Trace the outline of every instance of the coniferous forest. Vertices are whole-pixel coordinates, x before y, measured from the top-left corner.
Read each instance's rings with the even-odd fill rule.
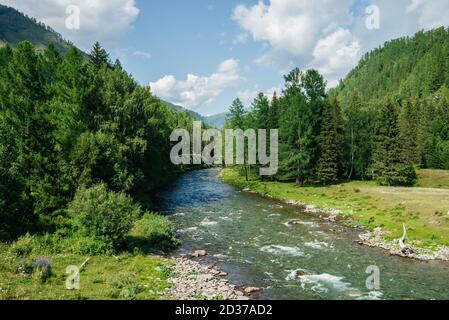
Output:
[[[388,42],[382,47],[366,54],[359,64],[336,88],[326,92],[326,81],[316,70],[302,71],[295,69],[285,76],[285,89],[270,101],[262,93],[255,99],[248,113],[239,99],[235,100],[228,117],[227,127],[237,127],[236,122],[247,128],[279,128],[280,142],[280,171],[274,179],[282,181],[296,181],[297,185],[314,184],[324,185],[346,180],[375,180],[386,186],[413,186],[416,181],[416,168],[449,169],[449,31],[443,28],[427,32],[420,32],[413,36]]]
[[[3,240],[12,239],[27,232],[52,232],[62,229],[71,233],[76,221],[84,219],[83,225],[92,223],[88,217],[71,216],[67,209],[72,202],[85,197],[105,197],[105,205],[113,207],[117,205],[137,206],[131,199],[140,199],[145,206],[144,194],[161,187],[175,177],[179,170],[164,159],[170,151],[169,136],[174,128],[190,126],[193,119],[190,115],[173,111],[151,94],[148,88],[141,87],[123,70],[119,61],[111,63],[106,51],[97,43],[86,61],[81,51],[72,45],[65,55],[60,55],[52,44],[41,54],[37,53],[33,45],[25,40],[14,49],[7,45],[0,48],[0,235]],[[109,245],[115,245],[115,239],[94,231],[88,234],[106,238]],[[130,229],[130,221],[123,226],[117,226],[124,234]],[[128,213],[135,219],[139,217],[133,214],[141,209]],[[104,228],[99,221],[98,229]]]

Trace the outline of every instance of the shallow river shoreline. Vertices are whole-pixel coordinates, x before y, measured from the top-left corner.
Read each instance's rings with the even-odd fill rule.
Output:
[[[170,256],[177,259],[172,282],[174,286],[171,297],[190,299],[281,299],[322,300],[423,299],[446,299],[449,294],[447,286],[449,265],[443,261],[425,261],[388,255],[385,251],[362,244],[365,235],[365,244],[385,235],[378,229],[368,236],[363,234],[363,229],[348,226],[350,221],[343,219],[347,216],[333,210],[323,211],[303,204],[279,200],[269,196],[263,197],[249,190],[241,191],[248,185],[242,183],[240,188],[236,188],[219,178],[220,169],[211,169],[188,173],[183,176],[166,192],[160,195],[160,212],[167,214],[183,244]],[[369,270],[378,270],[381,286],[374,289],[367,284]],[[302,201],[294,193],[285,197]],[[258,288],[263,289],[250,293],[246,292]],[[249,187],[258,190],[257,185]],[[405,246],[412,243],[405,240]]]
[[[411,243],[412,252],[403,252],[400,247],[399,239],[391,241],[387,240],[384,236],[388,233],[381,228],[377,228],[371,231],[366,230],[359,235],[359,244],[362,245],[381,249],[392,255],[397,256],[424,261],[440,260],[441,261],[449,261],[449,247],[444,246],[430,247],[414,247]],[[311,204],[303,203],[299,201],[288,199],[283,199],[267,194],[263,194],[245,187],[242,192],[252,193],[267,198],[276,200],[288,205],[302,208],[305,213],[318,215],[320,219],[335,222],[341,221],[342,212],[338,210],[330,208],[322,209],[318,208]],[[223,181],[223,178],[220,172],[219,176]],[[240,186],[233,185],[238,188]]]

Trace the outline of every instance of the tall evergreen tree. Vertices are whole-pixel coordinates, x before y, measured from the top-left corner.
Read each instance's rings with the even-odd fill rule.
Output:
[[[346,149],[347,156],[346,157],[347,175],[348,179],[360,178],[364,179],[369,175],[368,171],[372,162],[372,154],[377,116],[375,109],[367,106],[362,102],[360,95],[358,91],[354,91],[351,95],[349,101],[344,110],[345,123]]]
[[[293,178],[300,187],[305,184],[308,177],[310,177],[313,154],[314,130],[314,120],[312,110],[303,91],[302,80],[304,75],[297,67],[284,77],[286,82],[286,87],[282,101],[284,111],[282,116],[280,132],[281,146],[280,154],[282,158],[280,172],[282,178],[288,179]]]
[[[338,104],[335,100],[333,103],[327,102],[324,106],[322,123],[319,141],[320,156],[317,171],[317,178],[320,183],[325,185],[336,182],[338,180],[339,168],[343,146],[342,142],[341,125],[341,111]]]
[[[276,92],[274,92],[269,111],[269,122],[267,130],[268,129],[279,129],[280,123],[281,111],[282,113],[280,102]]]
[[[403,144],[404,152],[405,159],[409,162],[417,165],[421,164],[421,160],[419,152],[418,139],[419,119],[416,107],[410,100],[406,100],[402,106],[399,117],[400,123],[401,139]]]
[[[238,129],[245,130],[248,126],[248,122],[249,120],[243,104],[239,98],[236,98],[233,102],[229,110],[229,114],[227,117],[227,122],[226,127],[232,129]],[[247,154],[247,148],[246,143],[243,149],[244,153],[244,161],[243,168],[245,173],[245,177],[248,182],[249,179],[249,173],[250,167],[246,164],[248,163]],[[251,117],[251,123],[253,120]]]
[[[100,44],[101,43],[97,42],[94,45],[92,50],[90,54],[90,64],[96,69],[98,69],[105,65],[109,65],[109,55],[106,51]]]
[[[233,102],[229,110],[229,114],[227,117],[227,121],[231,128],[238,128],[243,129],[244,125],[246,112],[243,104],[239,98],[238,98],[233,101]]]
[[[392,103],[388,101],[382,106],[378,133],[376,139],[376,147],[374,159],[374,172],[375,178],[381,185],[394,186],[409,186],[413,185],[417,177],[415,170],[412,164],[406,160],[403,146],[400,135],[398,108]]]
[[[269,129],[270,117],[270,103],[267,97],[263,93],[259,93],[252,104],[253,110],[252,108],[252,113],[254,117],[255,124],[255,128],[253,129]]]

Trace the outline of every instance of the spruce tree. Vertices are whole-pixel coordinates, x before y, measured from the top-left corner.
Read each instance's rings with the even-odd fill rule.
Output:
[[[238,128],[243,129],[245,118],[244,120],[246,112],[243,104],[239,98],[238,98],[233,101],[233,102],[229,110],[229,114],[227,117],[227,121],[228,125],[232,128]]]
[[[274,92],[269,111],[269,124],[267,129],[279,129],[280,124],[281,108],[280,104],[279,99],[276,92]]]
[[[399,117],[397,107],[389,101],[383,104],[380,114],[378,133],[376,139],[376,148],[374,158],[374,177],[381,185],[392,186],[412,186],[417,178],[416,172],[412,164],[405,158],[403,144],[401,140],[399,124]]]
[[[294,179],[297,185],[302,186],[306,183],[311,174],[313,154],[314,130],[314,122],[312,109],[304,93],[302,84],[303,74],[297,67],[284,77],[286,82],[286,87],[282,101],[284,111],[282,117],[280,129],[281,151],[280,149],[281,158],[280,175],[282,179]]]
[[[244,130],[247,128],[248,122],[247,114],[243,104],[239,98],[236,98],[233,102],[229,110],[229,115],[227,116],[227,120],[226,127],[230,129],[239,129]],[[245,143],[244,150],[244,162],[243,167],[245,174],[246,181],[250,180],[249,179],[249,169],[247,163],[247,155],[246,151],[247,149]]]
[[[99,42],[96,42],[94,45],[92,50],[90,54],[90,64],[95,67],[94,68],[98,69],[105,65],[109,65],[109,56],[105,49],[101,46]]]
[[[341,124],[341,111],[339,105],[334,101],[333,103],[327,102],[324,106],[322,123],[320,136],[319,139],[319,144],[320,156],[317,171],[317,178],[320,183],[325,185],[333,183],[338,180],[339,164],[341,157],[342,147]]]
[[[253,129],[269,129],[270,115],[270,103],[268,99],[263,93],[259,93],[255,99],[252,105],[253,109],[252,112],[254,116],[255,128]]]
[[[410,100],[406,100],[401,109],[400,116],[400,123],[401,139],[403,144],[404,152],[405,159],[409,162],[415,164],[421,164],[421,161],[418,149],[418,130],[419,120],[416,108],[414,102],[413,104]]]

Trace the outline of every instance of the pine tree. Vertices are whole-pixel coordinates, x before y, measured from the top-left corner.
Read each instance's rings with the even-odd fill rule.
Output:
[[[405,159],[409,162],[415,164],[421,164],[420,156],[418,150],[418,130],[419,120],[416,107],[410,100],[406,100],[404,104],[401,109],[400,116],[400,123],[401,139],[403,144],[404,152]]]
[[[230,129],[239,129],[244,130],[247,128],[249,120],[243,104],[239,98],[236,98],[233,102],[229,110],[229,115],[227,116],[227,120],[226,127]],[[244,150],[244,162],[243,167],[245,174],[246,181],[250,180],[249,179],[249,171],[250,169],[247,164],[247,151],[246,153],[247,148],[245,143]],[[250,120],[253,121],[253,119]]]
[[[38,57],[32,44],[28,40],[20,43],[15,51],[13,58],[9,66],[8,74],[9,73],[10,88],[11,92],[17,97],[21,97],[21,101],[25,106],[25,108],[32,108],[32,105],[44,97],[44,93],[41,76],[39,72]]]
[[[342,147],[341,124],[341,111],[339,105],[334,100],[333,104],[329,102],[324,105],[322,124],[319,140],[320,157],[317,172],[317,178],[320,183],[325,185],[333,183],[338,180],[339,164],[341,157]]]
[[[96,42],[94,45],[92,50],[90,54],[90,63],[95,69],[99,69],[105,65],[109,65],[109,56],[105,49],[101,46],[99,42]]]
[[[227,121],[230,127],[233,128],[238,128],[243,129],[244,125],[245,118],[246,112],[243,104],[239,98],[238,98],[233,101],[233,102],[229,110],[229,114],[227,117]]]
[[[61,58],[54,44],[50,44],[44,52],[39,58],[40,67],[43,79],[42,80],[44,84],[46,93],[48,97],[53,97],[55,93],[56,71],[58,67],[61,62]]]
[[[255,128],[253,129],[269,129],[270,113],[270,103],[268,99],[263,93],[259,93],[252,104],[253,110],[252,108],[252,113],[254,117],[255,124]]]
[[[79,106],[79,107],[83,106],[84,98],[86,92],[87,82],[85,68],[84,66],[82,53],[75,47],[71,45],[63,60],[56,70],[56,77],[57,81],[56,85],[57,96],[59,101],[66,103]],[[84,113],[88,110],[83,110],[83,112],[87,118],[89,115]]]
[[[412,186],[417,178],[416,172],[412,164],[406,160],[403,146],[400,135],[399,119],[397,107],[392,102],[386,102],[383,106],[380,113],[379,126],[378,133],[376,139],[376,147],[374,159],[374,177],[381,185],[394,186]]]
[[[281,148],[280,152],[282,157],[280,171],[282,179],[294,179],[297,185],[303,186],[311,174],[313,154],[314,130],[314,121],[311,106],[307,103],[307,99],[303,92],[303,88],[302,83],[303,73],[296,68],[284,77],[286,82],[286,87],[282,101],[284,111],[282,117],[280,131]]]
[[[268,129],[279,129],[280,124],[281,108],[280,104],[279,99],[276,92],[274,92],[269,111],[269,122],[267,130]]]

